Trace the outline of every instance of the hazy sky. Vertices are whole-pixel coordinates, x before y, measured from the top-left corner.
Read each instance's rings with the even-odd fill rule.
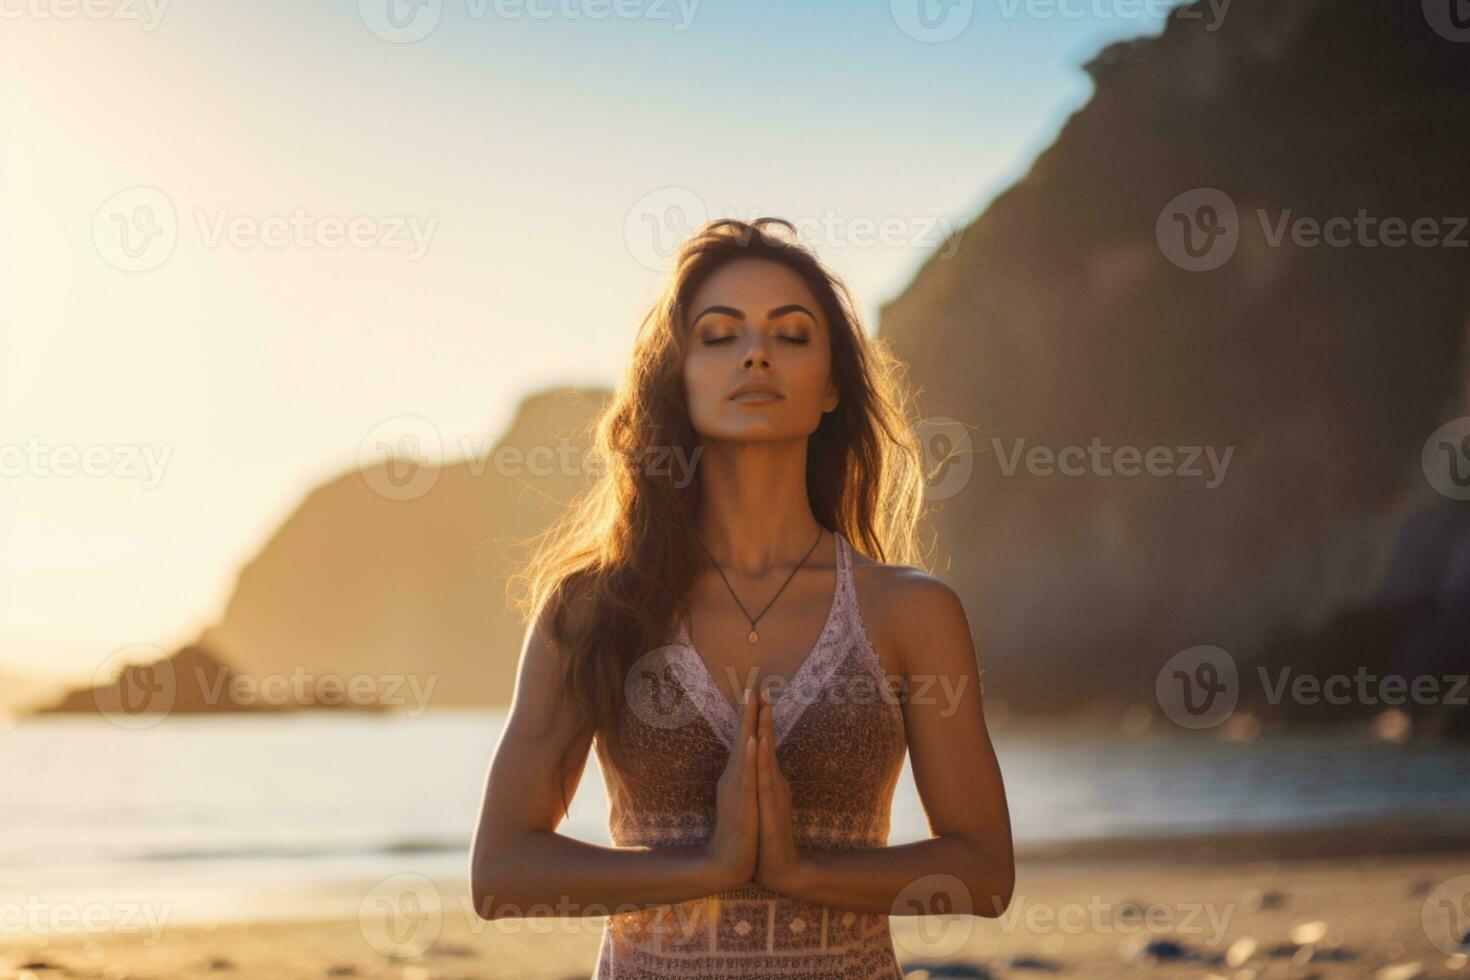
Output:
[[[1024,169],[1091,89],[1078,65],[1109,40],[1158,32],[1163,6],[1130,0],[848,0],[418,0],[252,0],[0,0],[0,667],[86,676],[118,647],[186,642],[221,612],[238,570],[314,484],[355,467],[364,441],[383,421],[411,413],[433,421],[448,457],[496,435],[523,394],[551,384],[612,384],[675,241],[704,217],[774,214],[800,221],[820,254],[850,283],[876,332],[878,306],[899,292],[923,258]]]

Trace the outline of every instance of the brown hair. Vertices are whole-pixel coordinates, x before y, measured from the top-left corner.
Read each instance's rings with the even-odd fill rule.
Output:
[[[677,617],[686,611],[687,587],[705,561],[694,523],[700,486],[699,468],[686,486],[677,485],[682,468],[666,465],[671,453],[697,462],[698,437],[691,423],[682,377],[687,304],[713,271],[734,259],[757,258],[781,263],[798,273],[820,303],[829,324],[832,367],[840,398],[809,438],[806,484],[813,516],[825,529],[840,531],[861,551],[881,561],[918,565],[917,528],[921,514],[925,474],[900,366],[883,342],[868,340],[846,286],[799,240],[790,221],[767,217],[749,223],[731,218],[711,221],[682,244],[668,285],[643,320],[622,382],[595,425],[591,460],[596,477],[554,525],[532,539],[535,555],[517,579],[529,583],[522,603],[529,618],[543,610],[565,667],[556,703],[572,698],[579,739],[594,733],[616,759],[625,674],[642,654],[667,642]],[[569,631],[568,605],[579,597],[591,603],[579,611],[575,636]]]

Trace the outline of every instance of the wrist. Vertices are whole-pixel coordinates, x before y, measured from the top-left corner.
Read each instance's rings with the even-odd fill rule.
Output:
[[[794,893],[805,894],[811,891],[815,885],[819,870],[817,866],[808,856],[798,851],[795,859],[784,876],[787,888]]]
[[[816,880],[818,869],[814,863],[799,852],[792,860],[783,862],[775,869],[767,868],[761,878],[761,883],[772,889],[792,897],[803,897],[811,891]]]
[[[722,860],[715,854],[706,849],[699,854],[695,861],[695,875],[701,889],[711,894],[727,890],[744,882],[735,880],[736,876],[731,870],[726,862]]]

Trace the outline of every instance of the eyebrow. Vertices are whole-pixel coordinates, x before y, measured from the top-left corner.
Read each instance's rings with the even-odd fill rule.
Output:
[[[691,323],[696,323],[706,315],[713,313],[723,313],[738,319],[745,319],[745,313],[737,308],[721,305],[714,305],[707,308],[697,315]],[[804,312],[816,322],[816,316],[803,305],[794,303],[778,307],[768,311],[767,319],[774,319],[792,312]]]

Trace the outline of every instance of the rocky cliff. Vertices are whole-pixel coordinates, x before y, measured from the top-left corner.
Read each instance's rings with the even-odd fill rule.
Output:
[[[969,479],[935,502],[940,564],[969,603],[989,683],[1002,698],[1032,707],[1068,707],[1099,697],[1148,701],[1159,666],[1179,649],[1214,643],[1248,666],[1289,638],[1314,637],[1351,610],[1373,609],[1395,575],[1414,596],[1439,595],[1419,616],[1470,601],[1462,567],[1470,545],[1463,522],[1437,520],[1462,562],[1457,586],[1435,580],[1425,542],[1402,537],[1406,518],[1463,507],[1433,488],[1420,462],[1427,438],[1444,423],[1468,413],[1464,365],[1470,274],[1470,186],[1461,175],[1461,146],[1470,112],[1470,46],[1441,35],[1419,4],[1344,0],[1235,0],[1218,30],[1177,10],[1161,36],[1108,47],[1087,66],[1097,90],[1025,176],[964,232],[955,255],[930,259],[903,294],[884,308],[881,328],[921,385],[938,434],[970,429]],[[1333,649],[1333,664],[1377,656],[1386,667],[1403,661],[1414,622],[1364,649]],[[1466,665],[1470,643],[1461,632],[1458,661]],[[1421,231],[1412,241],[1390,219]]]

